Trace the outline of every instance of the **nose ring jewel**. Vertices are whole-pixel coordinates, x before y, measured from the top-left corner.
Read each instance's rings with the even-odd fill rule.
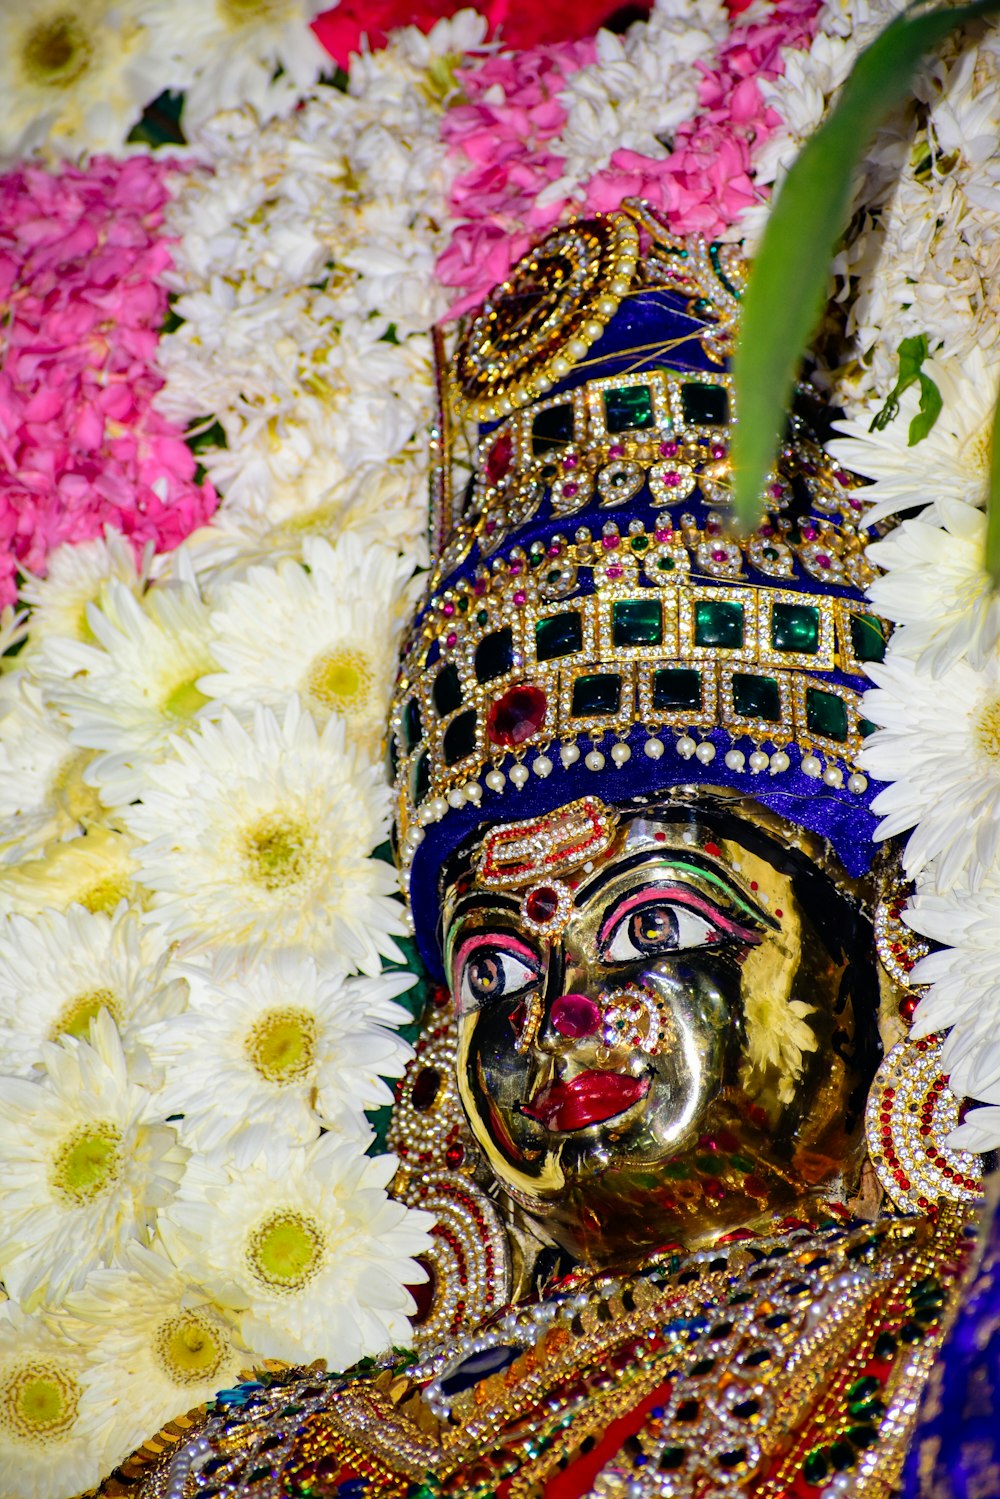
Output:
[[[640,988],[630,986],[606,996],[603,1011],[603,1041],[608,1048],[623,1047],[640,1049],[650,1055],[656,1055],[673,1036],[673,1028],[669,1017],[655,996]]]

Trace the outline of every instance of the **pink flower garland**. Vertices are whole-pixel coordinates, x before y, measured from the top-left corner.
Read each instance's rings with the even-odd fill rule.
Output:
[[[138,156],[125,160],[93,158],[84,169],[68,166],[55,173],[27,164],[0,178],[0,605],[14,601],[18,566],[44,574],[48,553],[59,544],[94,538],[109,524],[131,539],[139,554],[151,539],[158,550],[170,549],[210,517],[218,502],[212,486],[195,482],[196,463],[179,430],[153,409],[153,398],[164,382],[154,366],[158,339],[169,305],[161,277],[172,262],[168,242],[158,234],[169,193],[166,181],[178,163]]]
[[[660,160],[619,148],[608,165],[587,183],[582,198],[563,199],[538,210],[534,195],[561,175],[563,162],[544,145],[560,133],[566,116],[557,96],[568,74],[593,59],[587,43],[493,58],[458,75],[472,103],[452,110],[445,120],[444,137],[452,153],[464,155],[472,164],[452,185],[451,208],[463,220],[437,264],[442,283],[462,290],[451,315],[473,307],[510,268],[540,232],[575,213],[609,211],[630,196],[640,196],[663,211],[674,232],[719,235],[755,200],[751,152],[780,122],[765,105],[757,82],[783,73],[782,47],[806,47],[812,39],[819,0],[778,0],[767,19],[735,24],[715,68],[703,70],[698,114],[678,129],[671,152]]]

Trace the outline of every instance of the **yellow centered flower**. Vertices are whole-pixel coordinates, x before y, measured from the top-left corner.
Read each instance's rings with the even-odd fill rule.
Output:
[[[357,710],[366,703],[371,693],[373,674],[369,658],[359,650],[351,647],[326,651],[314,659],[308,670],[305,683],[306,690],[329,711],[345,714]]]
[[[111,1122],[95,1121],[80,1127],[65,1139],[55,1155],[50,1172],[50,1180],[54,1190],[68,1202],[77,1205],[89,1201],[103,1193],[117,1181],[122,1172],[121,1131]]]
[[[177,719],[185,719],[193,717],[197,712],[209,699],[201,693],[195,684],[208,668],[206,664],[200,667],[189,677],[174,685],[171,689],[161,700],[161,710],[165,716]]]
[[[1000,697],[994,697],[986,702],[980,710],[973,726],[973,736],[980,750],[991,760],[1000,762]]]
[[[129,897],[132,892],[132,883],[122,875],[106,877],[95,882],[92,886],[80,893],[76,898],[87,910],[94,914],[104,913],[111,914],[117,907],[121,900]]]
[[[77,1415],[81,1392],[79,1384],[62,1370],[55,1361],[34,1358],[0,1377],[0,1427],[19,1437],[37,1441],[62,1435],[72,1427]]]
[[[307,1011],[286,1006],[269,1011],[257,1021],[246,1038],[245,1050],[256,1071],[269,1082],[284,1084],[296,1082],[311,1071],[315,1060],[316,1030],[314,1017]]]
[[[258,21],[267,21],[277,19],[288,12],[288,0],[219,0],[220,13],[228,25],[235,27],[242,27]]]
[[[24,40],[20,57],[22,73],[28,82],[37,86],[53,88],[68,88],[85,72],[90,60],[90,49],[85,31],[71,8],[65,13],[40,21],[29,30]]]
[[[305,822],[279,813],[262,819],[244,832],[243,841],[244,861],[250,878],[268,890],[275,890],[301,882],[307,871],[313,838],[311,830]]]
[[[121,1005],[113,991],[105,988],[99,988],[80,995],[63,1006],[49,1033],[49,1040],[55,1040],[62,1036],[69,1036],[84,1039],[88,1038],[91,1021],[96,1018],[102,1008],[106,1008],[118,1024],[122,1020]]]
[[[279,1210],[266,1217],[251,1234],[246,1249],[247,1264],[254,1277],[269,1291],[294,1292],[306,1285],[318,1272],[323,1262],[325,1245],[323,1232],[314,1219],[297,1210]]]
[[[103,820],[105,810],[96,789],[85,782],[83,773],[94,757],[93,751],[85,750],[74,753],[60,766],[52,784],[52,798],[62,805],[70,819],[81,824],[95,823]]]
[[[170,1318],[163,1322],[157,1330],[154,1341],[155,1352],[162,1369],[171,1380],[181,1385],[201,1383],[218,1374],[225,1365],[229,1349],[217,1330],[207,1318],[192,1310]]]

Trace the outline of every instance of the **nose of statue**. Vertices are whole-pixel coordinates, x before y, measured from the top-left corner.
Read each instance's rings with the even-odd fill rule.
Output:
[[[591,998],[581,993],[570,993],[558,997],[553,1003],[550,1012],[550,1026],[561,1036],[568,1039],[580,1039],[591,1035],[598,1030],[601,1020],[601,1009]]]

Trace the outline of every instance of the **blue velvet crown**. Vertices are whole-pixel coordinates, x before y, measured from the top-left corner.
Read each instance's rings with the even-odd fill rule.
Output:
[[[729,437],[736,418],[728,362],[745,271],[737,248],[674,238],[639,204],[618,213],[555,230],[515,268],[463,330],[452,359],[441,359],[432,538],[436,563],[403,651],[389,731],[389,761],[397,798],[396,849],[423,956],[436,971],[440,873],[446,860],[478,825],[533,818],[588,794],[616,803],[686,784],[738,788],[797,824],[827,836],[850,874],[862,873],[873,858],[871,790],[855,762],[869,725],[860,704],[865,662],[882,659],[888,630],[864,602],[871,574],[855,479],[835,469],[801,417],[792,417],[783,451],[765,489],[766,518],[754,535],[741,536],[729,512]]]

